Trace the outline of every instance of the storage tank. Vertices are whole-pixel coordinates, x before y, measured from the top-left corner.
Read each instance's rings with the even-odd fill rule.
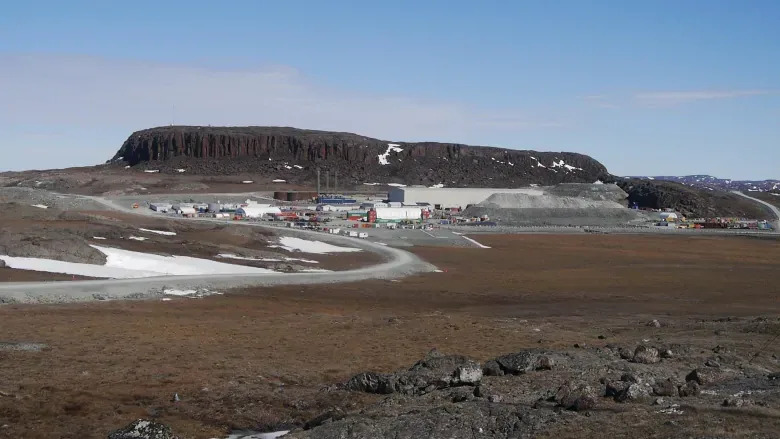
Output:
[[[217,203],[208,203],[208,212],[215,213],[217,213],[221,211],[221,206]]]

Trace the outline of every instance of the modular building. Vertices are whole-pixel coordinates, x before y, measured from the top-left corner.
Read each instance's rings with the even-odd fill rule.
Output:
[[[168,203],[151,203],[150,205],[150,209],[159,212],[168,212],[173,208],[172,204]]]
[[[529,188],[513,189],[489,188],[444,188],[405,187],[401,188],[391,188],[388,193],[388,200],[391,206],[395,203],[407,204],[428,203],[441,209],[457,207],[458,208],[466,208],[468,205],[477,204],[484,201],[492,195],[498,193],[515,193],[533,195],[538,195],[542,193],[540,189]]]
[[[277,207],[269,206],[264,206],[248,205],[250,206],[241,207],[235,210],[236,215],[245,218],[261,218],[266,215],[276,215],[281,214],[281,210]]]
[[[376,212],[376,220],[419,220],[423,217],[424,213],[423,209],[419,207],[388,207],[384,208],[377,208],[373,210]],[[426,210],[424,214],[428,214]]]

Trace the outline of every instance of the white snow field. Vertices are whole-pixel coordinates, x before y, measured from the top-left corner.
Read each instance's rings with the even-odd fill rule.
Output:
[[[230,259],[251,261],[266,262],[290,262],[295,261],[307,263],[319,263],[319,261],[299,258],[286,257],[282,258],[259,258],[239,256],[234,254],[227,253],[226,253],[216,255],[220,258]]]
[[[281,237],[279,240],[280,245],[270,246],[271,247],[282,248],[290,252],[297,251],[315,254],[322,254],[344,252],[358,252],[363,250],[358,248],[346,247],[341,247],[319,241],[314,241],[292,237]]]
[[[140,231],[157,234],[162,235],[171,236],[175,236],[176,232],[165,231],[159,230],[148,229],[142,228],[137,229]]]
[[[123,279],[162,276],[224,274],[266,274],[275,272],[269,269],[230,264],[215,261],[184,256],[163,256],[94,245],[90,245],[107,256],[107,262],[103,265],[67,262],[47,259],[22,257],[0,256],[0,260],[5,261],[6,265],[11,268],[103,278]]]

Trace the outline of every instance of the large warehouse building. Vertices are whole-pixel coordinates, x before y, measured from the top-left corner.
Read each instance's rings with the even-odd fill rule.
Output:
[[[489,188],[445,188],[404,187],[400,188],[391,188],[387,195],[390,202],[399,202],[407,204],[426,203],[443,208],[451,208],[455,207],[464,208],[472,204],[477,204],[485,200],[495,193],[514,193],[538,196],[545,194],[542,190],[531,188],[511,189]]]

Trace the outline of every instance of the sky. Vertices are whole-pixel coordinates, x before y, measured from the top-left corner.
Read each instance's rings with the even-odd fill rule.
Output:
[[[0,171],[53,168],[101,163],[110,158],[133,131],[162,125],[268,125],[351,132],[387,140],[452,142],[544,151],[571,151],[592,155],[616,175],[672,175],[705,174],[738,179],[780,179],[780,10],[777,0],[736,1],[690,0],[639,2],[611,1],[392,1],[132,1],[6,1],[0,21]]]

